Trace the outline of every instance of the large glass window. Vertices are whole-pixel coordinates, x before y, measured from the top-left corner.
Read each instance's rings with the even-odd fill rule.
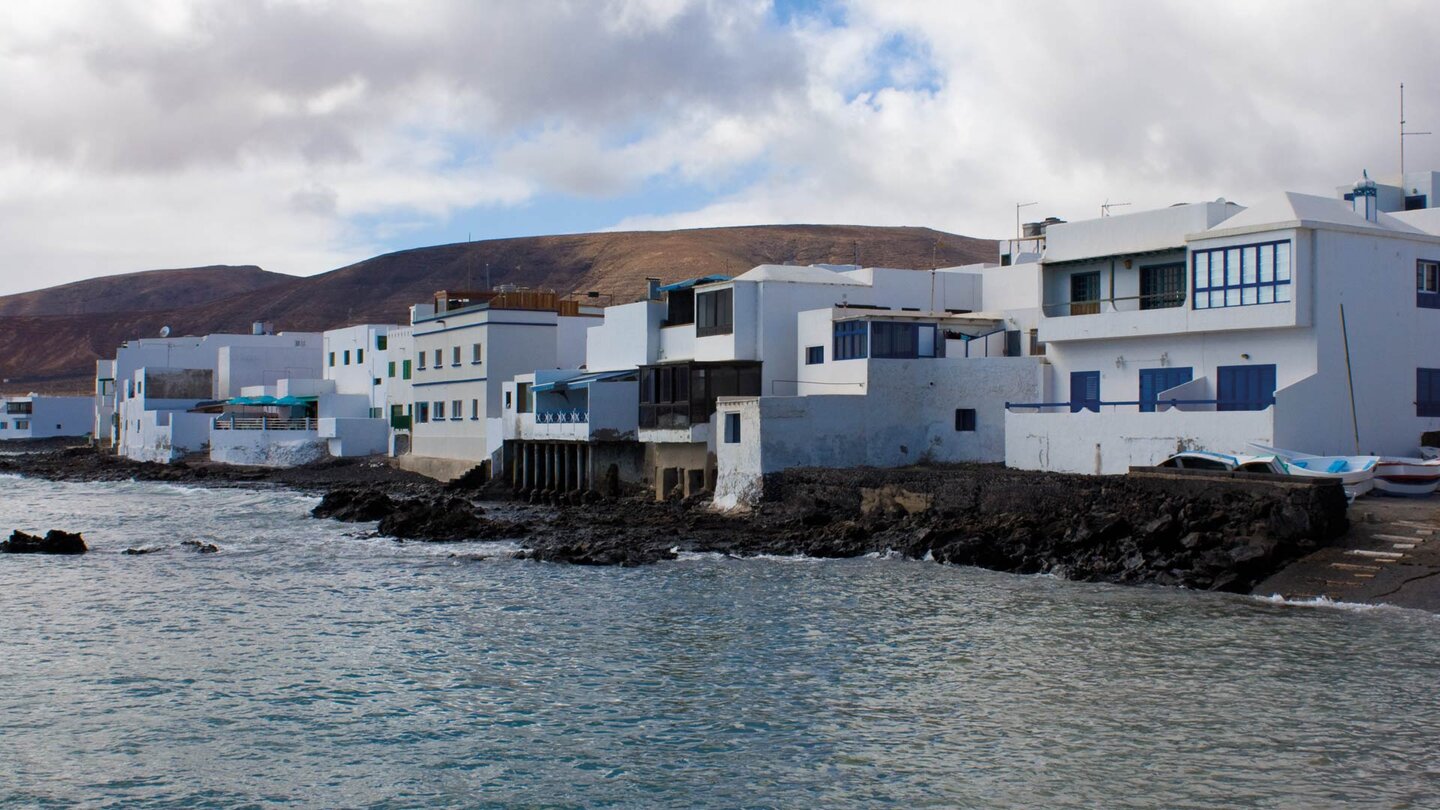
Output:
[[[914,358],[918,356],[918,329],[916,324],[906,323],[875,322],[871,324],[872,337],[871,356],[878,358]]]
[[[1292,299],[1291,244],[1289,240],[1231,247],[1192,251],[1193,309],[1219,308],[1288,302]]]
[[[727,396],[759,396],[761,392],[761,364],[752,362],[698,364],[684,363],[642,367],[640,371],[640,402],[639,425],[643,428],[686,428],[693,424],[707,423],[715,411],[716,398]]]
[[[863,321],[854,320],[835,323],[833,329],[833,346],[832,357],[837,361],[852,359],[860,359],[868,356],[868,341],[867,324]]]
[[[733,287],[696,294],[696,334],[700,337],[733,333]]]
[[[1070,315],[1095,314],[1099,312],[1101,295],[1100,290],[1101,284],[1099,271],[1076,273],[1070,276]]]
[[[1140,268],[1140,310],[1178,307],[1184,303],[1186,290],[1185,277],[1185,268],[1183,263],[1144,267]]]

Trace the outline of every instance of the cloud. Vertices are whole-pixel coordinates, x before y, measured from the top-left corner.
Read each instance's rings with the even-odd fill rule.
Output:
[[[0,204],[0,293],[146,267],[250,261],[281,272],[315,273],[423,238],[459,238],[488,212],[522,212],[529,232],[546,231],[547,200],[618,201],[597,227],[680,227],[775,222],[924,225],[995,238],[1014,228],[1014,203],[1039,199],[1036,215],[1095,216],[1106,199],[1145,208],[1223,195],[1244,202],[1279,188],[1326,193],[1364,168],[1382,176],[1395,170],[1396,83],[1408,79],[1413,129],[1439,129],[1440,21],[1425,2],[1108,0],[1089,4],[867,0],[768,3],[764,0],[604,0],[576,3],[365,0],[10,0],[0,10]],[[1410,165],[1440,166],[1440,136],[1410,141]],[[646,200],[643,190],[685,189]]]

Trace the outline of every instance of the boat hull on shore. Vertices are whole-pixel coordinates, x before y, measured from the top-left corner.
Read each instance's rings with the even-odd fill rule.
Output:
[[[1435,493],[1440,486],[1440,459],[1431,460],[1423,459],[1382,457],[1375,467],[1375,490],[1383,494],[1404,497],[1426,497]]]

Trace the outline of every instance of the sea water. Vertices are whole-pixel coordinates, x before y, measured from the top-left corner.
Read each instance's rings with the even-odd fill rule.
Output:
[[[149,483],[65,484],[0,477],[0,531],[80,530],[94,550],[81,558],[0,555],[0,807],[916,807],[1432,806],[1440,783],[1440,619],[1413,611],[1290,604],[1246,597],[1089,585],[903,560],[732,559],[702,554],[645,568],[586,568],[512,560],[510,544],[403,544],[372,536],[373,526],[310,519],[314,498],[281,490],[199,489]],[[181,540],[215,543],[220,553],[198,554]]]

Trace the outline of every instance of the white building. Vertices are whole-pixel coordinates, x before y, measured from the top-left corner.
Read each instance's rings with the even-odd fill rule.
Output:
[[[1250,441],[1318,454],[1414,454],[1422,431],[1440,429],[1440,226],[1432,208],[1393,216],[1379,211],[1374,183],[1352,188],[1350,201],[1283,192],[1248,209],[1220,201],[1050,226],[1039,267],[1045,300],[1037,334],[1048,359],[1045,402],[1016,404],[1006,414],[1006,462],[1012,467],[1090,473],[1119,473],[1134,465],[1152,465],[1183,447],[1242,452]]]
[[[32,393],[26,396],[0,397],[0,440],[89,436],[93,426],[93,400],[89,397],[48,396]]]
[[[411,328],[415,358],[411,388],[410,454],[400,457],[402,465],[442,478],[454,478],[493,456],[501,447],[502,384],[520,374],[547,368],[573,368],[584,362],[585,328],[595,323],[600,310],[563,299],[550,291],[504,290],[493,292],[438,292],[433,312],[416,311]]]
[[[138,460],[170,462],[187,453],[205,450],[209,442],[209,425],[214,414],[190,413],[204,403],[218,403],[241,395],[245,387],[276,385],[282,379],[318,379],[321,375],[321,335],[313,333],[263,334],[259,327],[254,335],[216,334],[198,337],[168,337],[127,341],[117,351],[112,366],[101,363],[97,376],[97,392],[103,390],[105,372],[113,376],[115,395],[111,434],[119,454]],[[109,402],[97,394],[95,420],[100,420]]]
[[[658,497],[715,489],[719,472],[714,416],[718,403],[728,397],[794,399],[817,395],[826,401],[787,407],[785,413],[815,413],[809,429],[829,437],[850,421],[833,419],[833,412],[848,411],[864,405],[855,395],[869,393],[868,375],[884,376],[898,366],[870,372],[868,366],[824,359],[838,342],[838,328],[869,333],[871,315],[885,323],[879,329],[889,336],[892,322],[927,348],[924,360],[947,353],[946,329],[960,331],[962,322],[976,334],[987,333],[971,351],[1000,357],[1008,347],[1023,355],[1023,318],[1035,319],[1033,301],[1011,322],[989,317],[956,318],[979,308],[988,273],[995,270],[993,285],[1034,286],[1034,274],[1011,268],[953,268],[929,271],[818,265],[808,266],[761,265],[734,279],[711,277],[652,288],[651,300],[607,309],[604,323],[589,332],[588,370],[592,372],[639,367],[639,440],[646,445],[645,469]],[[758,450],[745,458],[767,457],[776,468],[820,462],[826,455],[798,451],[805,445],[780,442],[770,446],[790,448],[766,454]],[[934,445],[930,458],[948,457],[939,445],[922,439],[896,443],[895,451],[916,461],[926,457],[923,446]],[[910,375],[932,373],[942,365],[924,363],[907,368]],[[882,463],[876,453],[858,452],[855,463]],[[763,422],[764,406],[755,403],[746,414]],[[759,442],[764,428],[741,432]],[[744,475],[757,476],[761,467],[750,465]],[[956,337],[956,351],[964,353],[964,342]],[[908,386],[887,378],[886,385]]]

